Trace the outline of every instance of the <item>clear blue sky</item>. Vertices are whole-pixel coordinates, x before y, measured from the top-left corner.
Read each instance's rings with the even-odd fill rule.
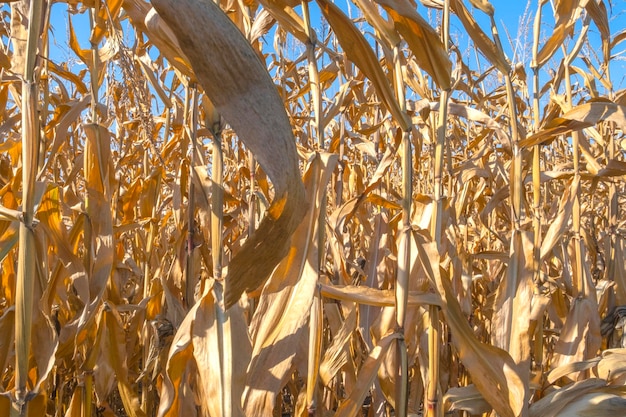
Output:
[[[491,4],[495,7],[495,18],[499,29],[502,42],[509,59],[530,64],[533,22],[539,0],[492,0]],[[78,61],[67,45],[67,19],[66,4],[56,2],[53,6],[52,22],[57,46],[52,47],[51,56],[56,62],[70,60],[79,65]],[[619,55],[612,62],[611,70],[614,92],[626,87],[626,41],[618,45],[612,53]],[[609,10],[610,27],[612,36],[626,29],[626,2],[622,0],[614,1],[612,11],[609,4],[606,0],[604,2]],[[471,50],[471,41],[459,21],[453,15],[451,23],[452,39],[463,53]],[[85,12],[81,15],[72,15],[72,21],[80,42],[84,48],[88,48],[88,19]],[[542,41],[553,32],[554,23],[551,19],[550,6],[548,3],[544,8],[542,23]],[[591,46],[597,51],[601,51],[598,30],[592,22],[589,35]],[[417,0],[419,12],[435,26],[436,12],[425,7]],[[358,10],[349,0],[336,0],[336,4],[354,17]],[[489,21],[486,15],[478,10],[474,10],[474,16],[488,34],[490,34]],[[312,22],[314,27],[321,28],[321,18],[316,2],[311,2]],[[547,70],[550,66],[554,67],[559,64],[556,60],[547,64],[544,76],[548,76]],[[272,36],[266,36],[268,46],[273,44]],[[472,10],[468,0],[464,0],[467,7]],[[473,65],[474,58],[467,63]],[[556,56],[560,59],[560,52]],[[579,21],[577,28],[581,26]],[[570,40],[572,46],[574,41]]]

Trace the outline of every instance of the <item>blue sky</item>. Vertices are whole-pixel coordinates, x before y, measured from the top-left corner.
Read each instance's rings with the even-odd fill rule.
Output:
[[[509,59],[525,63],[528,71],[532,40],[532,27],[538,0],[527,1],[523,0],[492,0],[491,4],[495,7],[495,17],[503,44]],[[53,6],[52,21],[54,32],[53,44],[50,57],[58,63],[68,60],[74,65],[81,65],[67,45],[67,19],[66,4],[56,2]],[[619,54],[612,62],[611,71],[614,92],[626,87],[626,41],[618,45],[612,54]],[[451,37],[461,52],[471,53],[472,59],[468,56],[467,63],[471,65],[475,62],[471,41],[459,21],[453,16],[451,23]],[[610,28],[613,35],[626,29],[626,4],[623,0],[613,1],[613,8],[611,14],[610,4],[605,0],[610,16]],[[86,13],[80,15],[72,15],[72,21],[82,47],[88,48],[89,22]],[[554,25],[548,4],[544,8],[542,22],[542,37],[543,41],[551,33]],[[336,0],[336,4],[353,17],[358,13],[357,8],[348,0]],[[320,14],[315,2],[311,2],[312,25],[319,30],[322,25]],[[435,26],[436,12],[423,6],[418,1],[418,11]],[[592,23],[589,35],[591,47],[598,51],[600,42],[597,28]],[[478,10],[474,10],[474,17],[489,35],[489,18]],[[557,66],[559,61],[555,60],[545,66],[543,77],[549,76],[548,68]],[[273,45],[273,40],[269,34],[265,39],[269,48]],[[471,9],[469,2],[465,1],[466,5]],[[560,52],[555,55],[560,59]],[[578,66],[585,67],[580,62]],[[574,41],[570,40],[572,46]]]

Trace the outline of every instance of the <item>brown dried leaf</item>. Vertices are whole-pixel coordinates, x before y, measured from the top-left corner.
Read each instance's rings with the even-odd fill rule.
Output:
[[[198,368],[199,380],[202,385],[202,407],[212,415],[225,415],[223,407],[228,407],[233,417],[244,416],[242,405],[242,395],[244,391],[246,371],[251,355],[251,347],[242,308],[236,305],[226,312],[217,297],[221,298],[221,284],[214,282],[212,291],[207,290],[199,302],[199,307],[195,312],[192,329],[193,356]],[[229,346],[233,350],[229,352],[225,351]],[[227,371],[226,367],[232,367]]]

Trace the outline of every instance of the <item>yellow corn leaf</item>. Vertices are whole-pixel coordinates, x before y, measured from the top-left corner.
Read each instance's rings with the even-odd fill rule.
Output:
[[[350,358],[349,353],[349,342],[352,335],[356,329],[357,309],[353,308],[343,322],[338,332],[333,335],[332,343],[326,350],[322,359],[319,370],[320,374],[320,379],[325,386],[329,387],[332,379],[333,379]]]
[[[383,6],[394,22],[396,30],[403,36],[412,52],[419,66],[425,70],[430,75],[440,88],[445,89],[449,89],[451,85],[451,63],[439,35],[417,11],[408,0],[375,0],[379,4]]]
[[[111,203],[111,188],[110,181],[113,169],[113,163],[111,157],[111,143],[109,131],[103,126],[92,124],[85,124],[83,127],[87,136],[84,159],[84,169],[87,189],[86,198],[86,206],[90,221],[91,232],[93,238],[92,247],[94,251],[94,262],[90,282],[90,292],[94,303],[99,303],[100,296],[104,290],[108,281],[114,261],[112,216]]]
[[[68,407],[65,413],[65,417],[82,417],[83,411],[84,386],[77,386],[74,390]]]
[[[558,340],[554,349],[554,366],[559,367],[569,363],[586,360],[596,356],[597,352],[601,345],[600,326],[600,318],[596,301],[589,298],[580,298],[576,297],[573,301],[569,312],[566,318]],[[580,270],[579,273],[585,273]]]
[[[260,0],[259,3],[263,5],[264,8],[284,29],[295,37],[304,44],[308,43],[309,39],[305,32],[304,23],[301,18],[285,0]]]
[[[91,96],[88,93],[79,100],[71,100],[56,108],[54,117],[46,127],[46,133],[54,137],[53,141],[49,148],[49,155],[46,159],[45,164],[41,171],[45,172],[54,161],[56,161],[56,156],[61,148],[65,145],[67,146],[67,142],[68,130],[70,126],[78,121],[81,114],[89,105],[91,101]]]
[[[288,378],[296,352],[297,347],[306,335],[305,328],[313,299],[319,272],[315,268],[319,254],[318,241],[319,216],[327,185],[337,162],[337,155],[326,154],[315,154],[304,177],[309,203],[308,212],[294,234],[288,255],[277,267],[263,288],[251,325],[251,334],[253,342],[253,353],[248,372],[244,408],[247,416],[263,416],[271,414],[276,396]]]
[[[525,147],[531,147],[545,142],[552,139],[555,135],[566,134],[571,132],[593,126],[602,121],[614,121],[621,129],[626,129],[626,106],[624,106],[609,102],[590,102],[573,108],[562,116],[550,120],[540,131],[524,140],[520,141],[520,146]]]
[[[450,0],[450,6],[461,22],[469,35],[485,57],[503,73],[507,75],[510,71],[510,66],[505,58],[498,49],[493,41],[486,35],[472,16],[461,0]]]
[[[65,276],[69,276],[80,271],[84,272],[84,268],[82,262],[74,252],[70,246],[66,228],[62,221],[61,208],[61,196],[59,187],[54,187],[50,186],[37,210],[37,218],[40,220],[41,224],[50,240],[55,243],[54,251],[56,252],[64,264],[64,268]]]
[[[571,36],[576,20],[578,19],[582,10],[579,6],[580,0],[557,0],[555,3],[555,27],[553,33],[540,50],[537,56],[536,67],[542,67],[564,43],[566,36]]]
[[[454,294],[448,278],[443,275],[436,246],[423,232],[414,231],[418,246],[418,255],[423,266],[429,277],[438,290],[442,298],[443,305],[442,309],[452,335],[452,341],[458,352],[462,362],[472,377],[473,382],[479,391],[500,416],[513,417],[520,415],[525,403],[526,394],[528,389],[518,372],[517,366],[509,354],[505,351],[478,341],[461,310],[460,306]]]
[[[71,18],[68,18],[69,38],[69,45],[73,51],[88,68],[92,67],[93,63],[91,50],[87,49],[82,49],[79,43],[74,30]]]
[[[570,403],[574,404],[580,399],[585,399],[588,393],[596,393],[591,395],[601,395],[602,388],[606,388],[606,381],[595,378],[591,378],[583,381],[577,382],[555,390],[531,405],[530,410],[529,417],[558,417],[575,416],[579,417],[586,416],[593,416],[598,417],[612,415],[616,416],[622,414],[614,409],[612,413],[604,414],[605,410],[597,410],[602,414],[574,414],[571,407],[567,412],[567,408]],[[623,406],[620,411],[623,411]]]
[[[474,7],[479,9],[483,12],[491,16],[495,15],[494,14],[494,8],[492,4],[487,0],[470,0],[470,2]]]
[[[6,369],[8,363],[10,349],[12,348],[14,340],[15,311],[16,307],[12,306],[5,311],[0,318],[0,366]]]
[[[147,34],[150,40],[176,69],[185,76],[189,77],[191,82],[196,79],[190,65],[188,59],[181,50],[174,34],[161,18],[149,4],[141,0],[124,0],[123,7],[133,24]]]
[[[145,417],[145,413],[141,410],[137,393],[130,385],[127,363],[126,338],[125,331],[121,324],[107,305],[102,313],[104,315],[101,325],[106,326],[106,337],[104,338],[102,348],[106,355],[109,363],[115,371],[119,393],[125,410],[130,417]]]
[[[367,76],[374,86],[379,96],[393,117],[404,131],[408,131],[410,126],[408,119],[401,111],[397,100],[379,61],[376,57],[371,47],[365,38],[348,17],[334,4],[328,0],[317,0],[324,16],[332,28],[347,57],[351,61]]]
[[[282,101],[263,63],[239,30],[221,10],[214,2],[156,0],[152,3],[173,31],[185,55],[189,58],[197,78],[213,104],[255,156],[260,165],[272,180],[275,190],[275,198],[254,234],[249,237],[230,262],[226,279],[225,304],[227,308],[237,302],[244,291],[255,289],[261,285],[288,251],[290,237],[302,219],[305,209],[304,189],[301,181],[294,137]]]
[[[543,260],[548,256],[556,244],[558,244],[567,230],[568,223],[571,217],[573,203],[578,191],[580,181],[573,178],[569,188],[568,186],[560,199],[558,213],[554,219],[549,220],[549,228],[541,243],[540,258]]]
[[[382,307],[395,305],[395,298],[393,290],[380,290],[364,286],[341,286],[324,284],[320,283],[321,292],[323,296],[338,300],[373,306],[378,306]],[[441,305],[440,297],[436,294],[432,293],[425,293],[414,291],[409,292],[408,303],[409,306],[427,305]]]
[[[488,402],[486,401],[477,389],[475,385],[471,384],[463,387],[450,388],[443,397],[443,400],[446,412],[450,412],[458,410],[463,410],[468,412],[471,414],[480,414],[489,413],[492,409]]]
[[[52,60],[47,63],[50,72],[55,74],[64,79],[74,84],[77,89],[83,96],[87,95],[88,90],[80,76],[79,76],[56,64]]]
[[[98,14],[95,20],[95,25],[91,33],[90,42],[94,44],[99,44],[103,36],[107,33],[107,24],[114,25],[118,18],[119,12],[122,6],[123,0],[106,0],[105,4],[99,7]]]
[[[382,338],[370,353],[365,362],[358,372],[356,383],[346,399],[342,402],[335,413],[335,417],[350,417],[358,415],[364,400],[371,389],[371,387],[377,375],[382,362],[393,343],[402,336],[398,333],[393,333]]]
[[[226,414],[224,407],[228,408],[231,416],[243,417],[242,400],[246,376],[246,371],[251,355],[251,347],[248,335],[246,323],[241,306],[234,306],[226,312],[220,301],[222,291],[220,283],[214,283],[211,291],[207,290],[199,302],[199,306],[195,313],[192,329],[193,356],[198,368],[199,380],[202,385],[202,406],[204,410],[208,410],[211,416],[222,416]]]
[[[395,45],[399,45],[400,41],[400,38],[393,26],[393,23],[386,20],[382,17],[377,8],[371,0],[355,0],[355,4],[359,7],[365,17],[387,43],[386,47],[391,50]]]

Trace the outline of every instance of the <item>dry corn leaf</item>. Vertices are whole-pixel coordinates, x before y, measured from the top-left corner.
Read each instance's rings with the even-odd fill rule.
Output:
[[[506,59],[498,49],[493,41],[486,35],[472,16],[461,0],[450,0],[450,6],[461,22],[465,29],[476,45],[487,59],[494,65],[504,74],[508,74],[510,71],[510,66]]]
[[[583,361],[595,357],[601,345],[600,326],[600,320],[596,301],[589,298],[575,298],[572,303],[570,310],[565,320],[564,325],[554,349],[554,367],[559,367],[569,363]]]
[[[451,87],[451,63],[439,35],[417,11],[408,0],[375,0],[379,4],[383,6],[394,22],[396,29],[406,41],[414,56],[418,65],[426,71],[440,88],[446,90]]]
[[[571,36],[576,21],[579,17],[582,10],[580,6],[584,6],[588,0],[556,0],[554,5],[555,9],[555,26],[552,34],[549,39],[545,42],[542,48],[538,51],[536,66],[541,67],[546,63],[563,44],[567,36]]]
[[[363,35],[355,26],[351,20],[334,4],[328,0],[317,0],[324,16],[329,23],[334,32],[346,55],[368,78],[374,86],[380,98],[396,121],[404,131],[409,131],[410,125],[408,118],[401,110],[392,89],[379,61],[376,57],[371,47]]]
[[[559,242],[563,238],[564,234],[568,229],[568,225],[570,220],[574,201],[579,191],[580,181],[579,179],[573,178],[569,186],[565,190],[560,200],[557,214],[555,218],[550,220],[548,230],[542,240],[540,252],[540,259],[544,260],[551,252],[552,250]]]
[[[219,113],[226,119],[244,143],[251,149],[260,165],[272,180],[275,188],[275,198],[256,232],[248,239],[229,264],[225,293],[225,304],[227,308],[237,302],[244,291],[259,287],[288,251],[289,239],[304,215],[304,191],[301,180],[293,134],[280,97],[264,65],[241,33],[221,10],[213,2],[155,0],[153,4],[175,34],[184,53],[189,59],[199,82]]]
[[[490,2],[489,0],[470,0],[470,2],[474,7],[479,9],[490,16],[493,16],[495,11],[493,6]]]
[[[188,366],[192,359],[193,347],[191,340],[191,330],[197,309],[201,303],[196,303],[185,317],[177,331],[170,348],[167,361],[163,383],[160,390],[160,401],[157,415],[160,417],[176,417],[184,414],[188,406],[183,394],[184,387],[187,383],[188,375]],[[195,410],[195,403],[193,407]]]
[[[620,348],[622,349],[608,349],[602,352],[600,359],[597,365],[598,376],[606,380],[610,385],[623,386],[626,382],[626,349]]]
[[[602,121],[614,121],[619,128],[626,129],[626,106],[622,106],[611,102],[602,101],[586,103],[575,107],[560,117],[555,118],[544,125],[540,131],[519,142],[521,147],[531,147],[545,142],[551,139],[556,135],[565,134],[592,126]]]
[[[106,0],[103,6],[99,7],[99,10],[95,20],[95,25],[92,30],[90,41],[93,44],[99,44],[104,36],[107,32],[107,25],[109,24],[113,25],[116,20],[118,20],[118,16],[122,6],[123,0]]]
[[[498,347],[509,353],[518,366],[517,370],[525,386],[529,387],[530,351],[530,339],[529,330],[533,292],[533,246],[532,237],[529,232],[514,231],[511,243],[509,262],[505,279],[500,283],[496,295],[496,299],[492,321],[492,345]],[[524,408],[526,408],[527,401],[524,401]]]
[[[363,402],[370,391],[382,362],[393,343],[402,336],[398,333],[393,333],[382,338],[370,353],[358,373],[356,383],[351,392],[348,393],[348,397],[340,404],[335,414],[336,417],[351,417],[356,416],[361,409]]]
[[[503,416],[512,417],[520,415],[525,404],[526,393],[528,388],[520,377],[515,363],[507,352],[492,346],[479,342],[471,329],[453,292],[448,278],[441,273],[439,257],[435,244],[423,231],[413,231],[418,245],[418,255],[423,266],[429,277],[440,293],[443,304],[442,309],[452,335],[452,341],[459,353],[461,361],[469,372],[476,387],[497,413]]]
[[[575,399],[563,408],[559,416],[601,417],[623,414],[626,409],[626,397],[611,393],[599,392],[594,392],[585,394]]]
[[[343,322],[338,332],[333,335],[333,339],[331,344],[326,350],[320,364],[319,372],[321,381],[325,386],[330,387],[332,379],[338,374],[343,366],[350,360],[349,349],[349,341],[356,329],[357,309],[353,307],[350,312]]]
[[[393,23],[383,18],[377,8],[371,0],[355,0],[355,3],[361,11],[366,19],[367,19],[380,35],[379,36],[386,41],[386,48],[391,49],[400,43],[400,37],[394,28]]]
[[[226,414],[224,407],[228,407],[231,416],[244,416],[242,405],[242,395],[244,390],[247,364],[250,362],[251,348],[242,307],[236,306],[226,311],[218,299],[222,297],[221,283],[214,283],[212,292],[206,292],[199,302],[199,306],[194,317],[192,331],[193,356],[197,365],[202,395],[201,401],[202,409],[208,411],[210,415],[222,416]]]
[[[562,388],[555,390],[531,405],[530,410],[530,417],[553,417],[560,416],[563,409],[570,403],[590,392],[606,387],[606,381],[596,378],[592,378],[586,380],[570,384]]]
[[[337,162],[337,156],[325,153],[313,156],[304,178],[309,203],[308,212],[294,234],[288,256],[280,263],[264,286],[250,328],[253,344],[252,360],[248,369],[244,408],[247,416],[265,416],[272,411],[277,394],[288,378],[298,346],[307,334],[305,325],[309,315],[319,272],[315,266],[319,256],[318,249],[318,221],[327,185]]]
[[[304,23],[301,18],[285,0],[260,0],[259,3],[263,5],[264,9],[287,31],[304,44],[308,43],[309,39],[304,28]]]
[[[181,50],[176,37],[171,30],[149,4],[141,0],[124,0],[123,7],[133,23],[137,27],[147,34],[151,42],[155,44],[159,50],[178,71],[192,80],[196,79],[195,78],[188,59]]]
[[[584,361],[577,362],[567,363],[558,367],[554,369],[549,373],[547,377],[547,381],[551,384],[553,384],[561,378],[570,374],[574,373],[578,373],[585,370],[590,369],[598,365],[601,360],[600,356],[592,359]]]
[[[394,290],[380,290],[364,286],[343,286],[323,284],[319,284],[320,286],[322,295],[328,298],[361,304],[382,307],[395,305]],[[432,293],[422,293],[415,291],[409,292],[408,301],[408,306],[429,305],[440,305],[441,301],[439,295]]]
[[[446,393],[443,398],[445,406],[446,412],[450,412],[459,410],[463,410],[473,414],[481,414],[488,413],[493,409],[473,384],[462,387],[450,388]]]
[[[132,388],[129,380],[127,360],[126,340],[124,328],[108,305],[103,311],[100,326],[105,326],[103,331],[106,335],[103,341],[102,350],[106,353],[108,362],[114,369],[117,381],[119,391],[125,410],[130,417],[143,417],[146,415],[140,408],[138,393]]]

